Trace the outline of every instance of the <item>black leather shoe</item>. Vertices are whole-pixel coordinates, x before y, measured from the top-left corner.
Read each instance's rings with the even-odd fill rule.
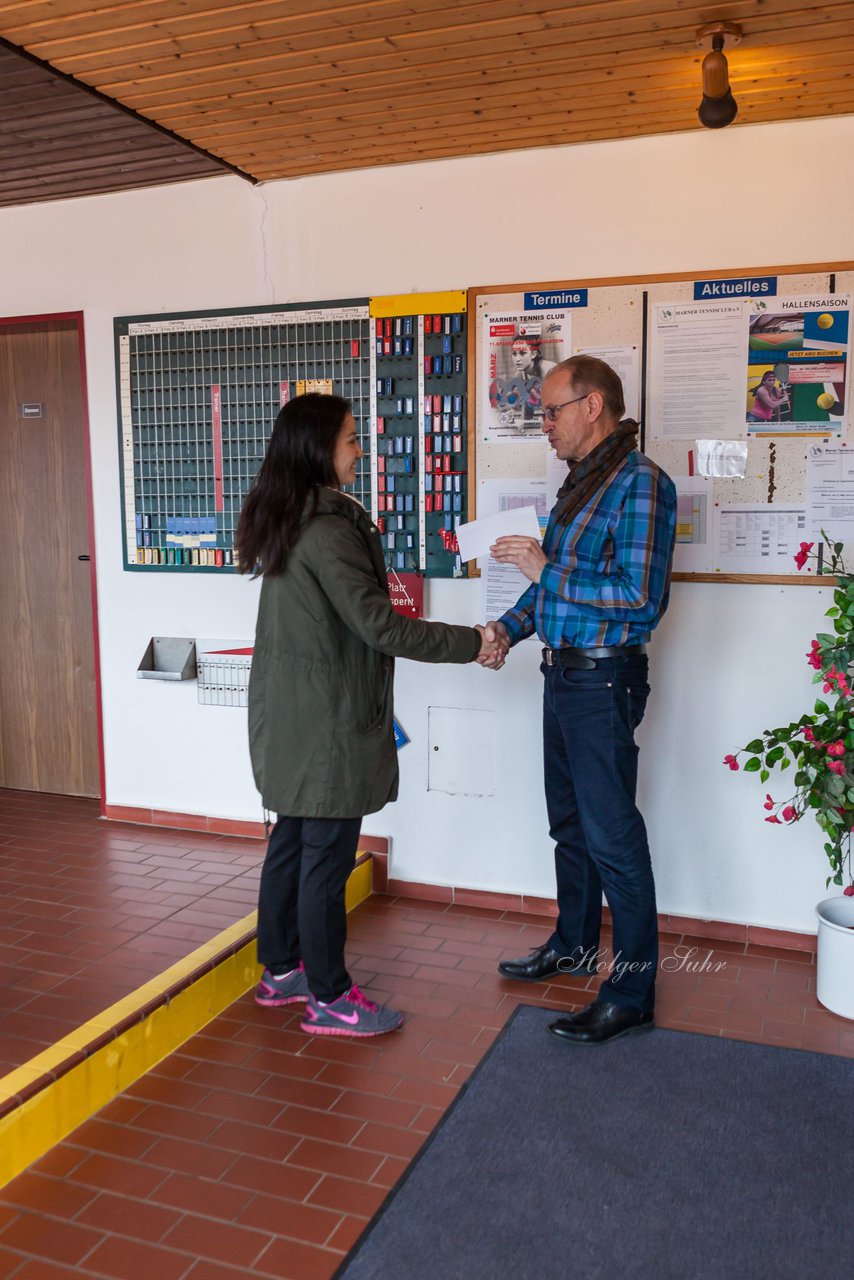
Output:
[[[654,1013],[609,1002],[594,1002],[578,1013],[561,1018],[549,1025],[549,1031],[563,1039],[580,1044],[601,1044],[631,1033],[654,1030]]]
[[[559,974],[569,975],[582,973],[594,975],[597,971],[595,960],[590,960],[587,954],[578,962],[554,950],[546,943],[532,951],[528,956],[500,961],[498,965],[498,971],[502,976],[516,980],[531,982],[537,982]]]

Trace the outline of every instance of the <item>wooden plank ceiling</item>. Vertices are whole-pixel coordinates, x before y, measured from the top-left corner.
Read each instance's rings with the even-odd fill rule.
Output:
[[[117,108],[113,103],[74,84],[0,44],[0,207],[152,185],[223,173],[223,165],[129,113]]]
[[[371,0],[55,0],[0,1],[0,36],[258,180],[538,146],[698,129],[701,51],[694,38],[698,26],[718,18],[740,22],[745,33],[741,46],[727,51],[740,123],[835,115],[854,111],[854,4],[849,0],[817,4],[794,0],[692,4],[682,0],[589,0],[585,3],[532,0]]]

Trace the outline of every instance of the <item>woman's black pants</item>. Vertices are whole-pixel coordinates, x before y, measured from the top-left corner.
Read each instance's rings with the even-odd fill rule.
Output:
[[[345,892],[347,879],[353,868],[362,818],[344,819],[293,818],[280,815],[271,835],[259,885],[257,948],[259,962],[274,973],[286,972],[303,961],[310,991],[319,1001],[330,1002],[348,990],[352,984],[343,959],[346,936]]]

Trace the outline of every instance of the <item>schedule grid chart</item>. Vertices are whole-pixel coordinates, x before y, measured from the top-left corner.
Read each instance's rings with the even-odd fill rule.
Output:
[[[262,462],[273,425],[281,407],[294,396],[313,391],[338,394],[351,402],[365,456],[360,463],[353,495],[371,509],[370,445],[371,399],[368,303],[357,301],[210,314],[122,318],[115,321],[120,442],[123,484],[125,567],[131,569],[227,571],[235,568],[234,535],[242,503]]]

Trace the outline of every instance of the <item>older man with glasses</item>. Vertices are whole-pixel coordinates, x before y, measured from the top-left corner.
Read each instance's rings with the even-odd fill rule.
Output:
[[[570,469],[552,510],[542,547],[534,538],[511,536],[498,539],[491,552],[498,562],[515,564],[532,583],[513,608],[490,626],[504,642],[503,651],[482,663],[498,669],[510,647],[536,632],[543,645],[545,787],[551,835],[555,842],[558,918],[553,936],[527,956],[500,962],[499,971],[506,977],[536,983],[560,973],[599,973],[602,892],[609,903],[613,925],[613,956],[596,1000],[581,1012],[557,1019],[549,1029],[566,1040],[584,1044],[602,1043],[633,1032],[652,1029],[658,950],[655,889],[644,821],[636,806],[637,752],[634,734],[643,717],[648,695],[646,644],[667,607],[676,521],[676,493],[672,480],[637,449],[637,422],[625,419],[622,381],[606,363],[593,357],[575,356],[557,365],[543,381],[543,431],[558,456]]]

